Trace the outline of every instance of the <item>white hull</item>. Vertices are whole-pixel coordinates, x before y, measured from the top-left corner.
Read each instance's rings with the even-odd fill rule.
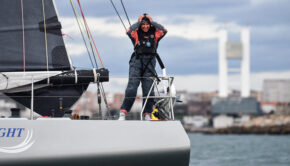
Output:
[[[0,133],[0,165],[18,165],[22,164],[29,165],[97,165],[105,166],[107,165],[122,166],[165,165],[167,166],[172,165],[185,166],[189,166],[190,142],[188,136],[179,121],[104,121],[82,120],[49,119],[45,120],[8,120],[0,119],[1,128]],[[8,129],[11,128],[9,134]]]

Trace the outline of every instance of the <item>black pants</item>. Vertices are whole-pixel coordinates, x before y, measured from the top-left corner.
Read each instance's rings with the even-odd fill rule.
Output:
[[[135,55],[131,60],[130,62],[129,75],[129,79],[125,94],[125,98],[121,107],[121,109],[125,109],[129,113],[135,100],[137,94],[137,90],[141,82],[142,89],[142,93],[143,97],[147,97],[148,94],[151,87],[153,83],[154,75],[155,71],[156,61],[155,57],[149,56],[143,56],[142,55],[138,56],[138,59]],[[148,99],[147,103],[144,110],[144,113],[151,113],[153,108],[152,108],[154,104],[154,99]],[[154,88],[153,88],[150,94],[150,96],[154,96]],[[146,99],[143,99],[143,105],[145,104],[144,103]]]

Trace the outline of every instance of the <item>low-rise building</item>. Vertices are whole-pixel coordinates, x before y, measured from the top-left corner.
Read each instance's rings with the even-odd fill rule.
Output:
[[[260,105],[256,98],[255,97],[251,97],[245,98],[239,97],[233,96],[235,97],[220,98],[222,97],[214,97],[211,102],[212,108],[212,114],[215,115],[225,114],[232,115],[240,115],[247,114],[254,115],[258,115],[261,113],[260,110]]]
[[[288,79],[284,79],[286,80],[264,80],[263,85],[263,101],[266,102],[274,102],[289,103],[290,101],[290,80]]]
[[[228,127],[233,126],[234,122],[234,118],[230,116],[222,115],[220,115],[213,118],[213,127],[216,128],[224,128]]]
[[[183,119],[183,124],[186,126],[192,126],[198,128],[207,127],[209,123],[209,121],[207,117],[205,116],[184,116]]]

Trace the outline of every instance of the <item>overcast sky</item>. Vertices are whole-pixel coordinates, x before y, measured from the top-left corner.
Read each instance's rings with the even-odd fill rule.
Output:
[[[160,41],[159,48],[159,53],[167,68],[167,72],[173,75],[218,74],[218,47],[217,32],[224,27],[228,30],[230,41],[236,41],[240,40],[240,29],[246,27],[251,28],[251,43],[250,47],[251,57],[251,72],[281,72],[290,70],[290,1],[288,0],[141,0],[123,0],[127,9],[131,22],[136,22],[138,16],[146,12],[150,14],[154,20],[165,26],[168,30],[167,36]],[[111,75],[127,75],[128,71],[128,63],[133,47],[109,0],[80,0],[98,49],[100,53],[106,68],[109,68]],[[63,33],[70,35],[73,39],[65,37],[67,49],[72,58],[73,64],[77,67],[91,68],[90,62],[76,23],[69,0],[55,1],[63,28]],[[128,24],[119,0],[114,0],[117,7],[127,26]],[[239,61],[230,61],[229,65],[233,67],[239,66]]]

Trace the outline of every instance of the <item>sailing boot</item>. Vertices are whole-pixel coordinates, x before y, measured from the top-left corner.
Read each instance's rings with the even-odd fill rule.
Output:
[[[119,119],[117,120],[126,120],[126,117],[127,111],[123,109],[121,110],[120,111]]]

